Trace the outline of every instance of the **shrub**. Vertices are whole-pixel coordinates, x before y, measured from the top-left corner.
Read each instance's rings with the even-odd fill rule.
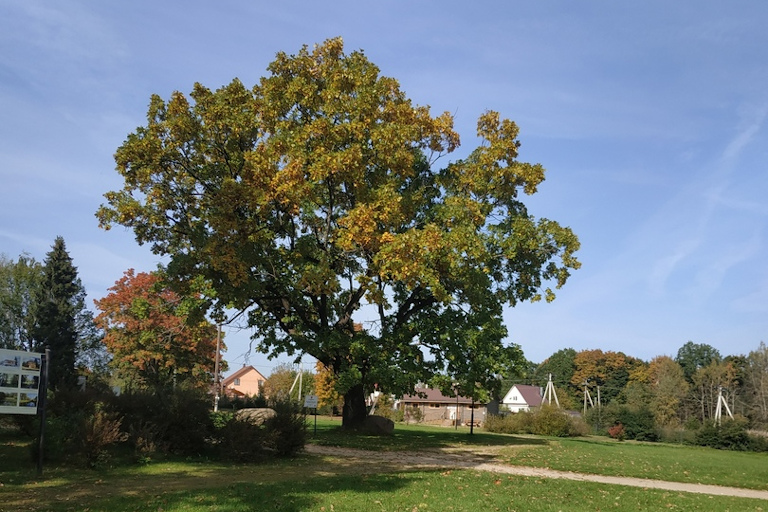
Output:
[[[646,407],[632,407],[622,404],[617,404],[613,403],[604,408],[602,416],[605,424],[613,426],[620,424],[623,426],[624,434],[626,439],[642,441],[657,441],[659,437],[656,431],[654,417],[652,411]]]
[[[508,420],[511,416],[511,414],[488,414],[484,426],[485,430],[490,432],[510,434],[515,433],[511,430],[509,421]]]
[[[240,420],[232,417],[222,428],[218,429],[216,437],[217,442],[216,447],[218,456],[224,460],[235,462],[257,462],[265,459],[268,455],[265,449],[266,430],[262,426],[258,426],[244,420]]]
[[[423,421],[423,414],[421,410],[418,406],[408,406],[403,412],[403,421],[406,423],[419,423]]]
[[[220,411],[234,411],[246,408],[264,408],[268,407],[266,399],[261,395],[252,396],[232,397],[225,395],[219,399],[218,407]]]
[[[287,401],[275,401],[268,405],[278,413],[273,417],[268,419],[264,425],[267,435],[265,441],[266,447],[279,456],[291,456],[304,449],[307,436],[306,420],[301,407],[294,403]]]
[[[749,442],[748,450],[756,452],[768,452],[768,435],[763,431],[747,431]]]
[[[558,409],[549,406],[545,406],[538,409],[534,415],[533,430],[533,434],[561,437],[567,437],[571,435],[570,430],[571,418],[565,413]]]
[[[72,458],[76,451],[76,441],[78,434],[79,420],[81,415],[77,412],[71,412],[70,414],[60,415],[55,415],[51,414],[47,416],[45,428],[45,433],[43,441],[43,460],[51,462],[64,462]],[[31,447],[33,459],[38,459],[39,447],[38,443],[32,443]],[[34,437],[38,437],[39,427],[37,424],[35,427]]]
[[[750,449],[752,443],[750,437],[747,433],[747,421],[742,418],[723,420],[719,426],[713,421],[705,422],[697,432],[695,438],[695,444],[718,449],[735,450],[742,451]]]
[[[667,443],[694,444],[695,432],[684,428],[667,426],[657,429],[660,441]]]
[[[121,429],[122,417],[111,409],[108,395],[97,393],[65,390],[49,394],[44,440],[44,459],[48,461],[60,462],[69,462],[94,468],[102,466],[110,460],[110,450],[112,446],[126,440],[127,434]],[[37,458],[39,446],[34,442],[31,446],[33,458]],[[37,422],[34,426],[34,437],[39,429]]]
[[[97,404],[93,413],[82,418],[81,431],[78,436],[80,443],[80,452],[85,458],[87,464],[93,468],[102,466],[109,461],[110,457],[107,448],[119,442],[125,441],[128,437],[126,433],[121,430],[122,418],[116,414],[105,411],[102,404]]]
[[[383,393],[379,395],[374,414],[387,418],[393,421],[398,421],[398,412],[400,417],[404,416],[402,412],[394,408],[394,402],[390,396]]]
[[[214,437],[217,454],[223,459],[238,462],[258,462],[274,456],[291,456],[304,449],[307,436],[306,420],[301,407],[297,404],[286,401],[273,401],[268,406],[276,412],[275,416],[270,417],[261,425],[257,425],[245,419],[239,419],[231,415],[223,426],[217,429]]]
[[[137,461],[144,463],[150,461],[156,453],[168,453],[168,446],[165,442],[158,426],[148,421],[141,421],[137,422],[132,422],[128,428],[128,438],[133,447]]]
[[[619,423],[608,429],[608,435],[613,438],[622,441],[626,438],[626,433],[624,427],[621,423]]]
[[[151,454],[157,451],[183,455],[200,455],[206,447],[206,440],[213,434],[213,425],[210,413],[210,400],[208,396],[196,390],[170,390],[165,392],[156,394],[148,391],[140,391],[128,393],[115,397],[113,406],[116,411],[123,416],[126,430],[131,434],[129,439],[140,456]]]
[[[572,437],[586,435],[589,429],[585,422],[579,418],[573,417],[559,408],[545,406],[530,412],[511,413],[504,416],[490,415],[486,418],[485,427],[486,431],[511,434],[519,434],[523,433],[561,437]]]

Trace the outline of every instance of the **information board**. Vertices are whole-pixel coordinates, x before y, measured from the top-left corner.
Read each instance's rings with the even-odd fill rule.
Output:
[[[0,414],[26,414],[33,415],[37,413],[42,362],[42,354],[15,350],[0,349]]]
[[[305,396],[304,407],[307,408],[311,408],[316,409],[318,405],[318,397],[315,395],[307,395]]]

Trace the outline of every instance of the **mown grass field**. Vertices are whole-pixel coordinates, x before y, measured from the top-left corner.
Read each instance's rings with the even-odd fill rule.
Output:
[[[43,477],[38,479],[28,453],[28,441],[6,432],[0,436],[0,511],[147,511],[182,512],[212,511],[227,512],[252,511],[436,511],[627,511],[646,510],[757,511],[768,510],[767,502],[753,499],[719,497],[551,479],[501,475],[468,470],[396,471],[371,472],[326,458],[306,455],[293,459],[257,465],[236,465],[200,460],[165,460],[142,465],[118,465],[97,470],[46,466]],[[642,476],[683,481],[724,483],[731,471],[758,472],[739,485],[763,490],[768,479],[768,457],[675,446],[620,443],[598,439],[568,440],[496,435],[478,431],[470,437],[467,430],[398,426],[395,435],[389,438],[353,435],[340,431],[333,420],[319,420],[316,436],[310,419],[310,440],[323,445],[394,451],[411,451],[461,446],[496,447],[507,462],[613,475]],[[661,466],[670,466],[669,476]]]

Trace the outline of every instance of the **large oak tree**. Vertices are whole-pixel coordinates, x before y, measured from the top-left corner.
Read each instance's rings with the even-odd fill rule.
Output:
[[[579,264],[574,255],[579,243],[572,231],[556,222],[531,216],[519,196],[535,193],[545,174],[542,165],[518,162],[518,126],[494,112],[482,113],[476,126],[483,143],[463,159],[438,167],[439,158],[455,150],[460,142],[449,113],[433,117],[427,107],[413,105],[393,78],[384,77],[361,51],[344,54],[341,38],[311,48],[304,47],[295,55],[279,53],[263,79],[250,90],[237,80],[215,92],[197,83],[189,97],[176,91],[168,101],[152,96],[145,126],[137,128],[116,152],[117,169],[126,182],[122,190],[109,192],[97,215],[102,226],[123,225],[133,229],[139,243],[150,243],[155,253],[169,256],[168,272],[180,281],[202,275],[215,293],[215,307],[247,309],[262,351],[274,355],[308,353],[333,370],[344,396],[343,425],[356,426],[365,416],[364,394],[375,384],[390,392],[404,391],[440,372],[472,389],[488,387],[499,373],[514,371],[523,361],[518,346],[503,344],[507,333],[501,321],[503,305],[554,297],[551,287],[560,287]],[[467,359],[483,359],[483,368],[468,367]]]

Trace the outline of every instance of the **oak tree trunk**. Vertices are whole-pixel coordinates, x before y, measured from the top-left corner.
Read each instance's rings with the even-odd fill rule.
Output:
[[[364,389],[362,384],[357,384],[348,390],[344,396],[344,402],[342,416],[342,427],[352,429],[356,429],[361,427],[367,415],[367,408],[365,402],[365,398]]]

